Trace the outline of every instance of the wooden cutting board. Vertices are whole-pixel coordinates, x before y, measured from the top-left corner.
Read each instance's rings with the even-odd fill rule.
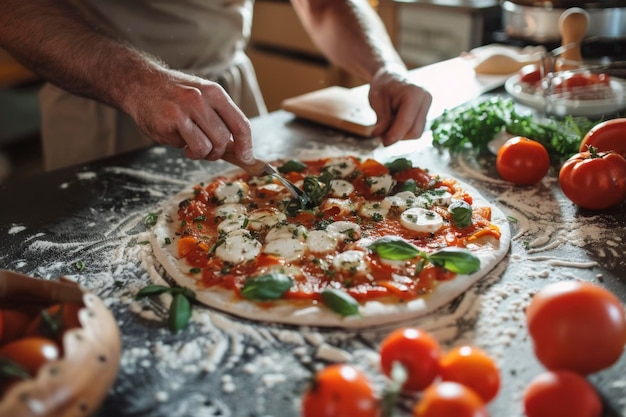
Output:
[[[281,107],[285,110],[305,119],[346,131],[365,137],[370,137],[376,121],[376,115],[368,103],[367,96],[363,97],[363,93],[359,90],[346,88],[338,86],[333,86],[284,100]]]
[[[369,104],[368,97],[369,85],[363,85],[352,89],[334,86],[312,92],[284,100],[281,107],[299,117],[365,137],[370,137],[376,122],[376,116]],[[433,100],[427,119],[432,120],[438,116],[446,109],[450,109],[478,97],[486,92],[502,86],[506,80],[511,74],[500,75],[478,74],[474,71],[473,63],[464,58],[459,57],[409,71],[409,78],[425,88],[432,94]]]

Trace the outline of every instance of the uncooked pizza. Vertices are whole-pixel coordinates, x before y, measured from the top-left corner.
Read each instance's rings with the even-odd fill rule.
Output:
[[[154,254],[177,284],[194,290],[197,300],[211,307],[249,320],[312,326],[361,327],[384,324],[421,316],[449,303],[492,269],[509,251],[510,234],[506,216],[471,187],[453,178],[439,176],[416,166],[406,157],[384,163],[354,156],[276,161],[280,174],[297,185],[302,194],[294,198],[275,176],[252,176],[240,170],[226,172],[190,187],[165,202],[152,235]]]

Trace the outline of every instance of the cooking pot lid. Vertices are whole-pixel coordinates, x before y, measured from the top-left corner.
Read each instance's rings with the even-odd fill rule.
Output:
[[[580,7],[586,9],[601,8],[626,7],[623,0],[594,0],[590,1],[580,0],[544,0],[546,1],[538,0],[509,0],[514,3],[525,6],[538,7],[552,9],[550,8],[565,9],[572,7]]]

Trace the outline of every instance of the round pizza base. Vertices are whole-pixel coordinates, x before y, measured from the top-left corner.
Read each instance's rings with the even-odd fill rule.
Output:
[[[186,274],[190,269],[186,261],[177,258],[177,244],[172,240],[178,227],[178,204],[184,199],[193,197],[192,187],[179,193],[162,204],[162,211],[151,235],[151,242],[155,257],[174,281],[179,285],[195,291],[197,301],[207,306],[232,315],[259,322],[277,323],[303,326],[326,327],[359,328],[383,325],[417,318],[432,312],[452,301],[489,273],[507,254],[510,246],[511,236],[508,220],[502,211],[488,202],[474,187],[459,181],[461,187],[473,197],[473,207],[490,206],[492,211],[492,222],[500,228],[501,236],[499,240],[488,238],[482,241],[480,248],[471,251],[480,259],[481,267],[479,271],[470,275],[458,275],[452,280],[442,282],[435,286],[431,294],[407,302],[395,303],[375,301],[368,301],[359,306],[360,315],[356,316],[343,317],[329,309],[322,302],[316,305],[302,304],[288,300],[279,300],[270,307],[237,297],[229,290],[219,287],[206,288],[197,285],[198,281]],[[236,170],[219,175],[233,175],[242,171]]]

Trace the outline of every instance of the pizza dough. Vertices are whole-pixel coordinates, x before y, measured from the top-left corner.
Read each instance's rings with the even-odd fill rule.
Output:
[[[466,247],[480,260],[480,270],[468,275],[457,274],[453,279],[438,282],[431,293],[406,301],[383,299],[371,299],[360,303],[357,315],[342,316],[319,301],[284,299],[268,302],[257,302],[241,297],[232,290],[219,285],[207,287],[196,274],[190,273],[191,267],[185,258],[179,258],[176,241],[180,238],[180,228],[179,211],[181,202],[193,198],[197,193],[192,185],[171,198],[163,202],[158,220],[151,235],[151,241],[155,256],[173,280],[179,285],[192,289],[198,301],[217,310],[254,321],[309,326],[354,328],[382,325],[419,317],[446,305],[491,271],[507,254],[511,238],[508,220],[498,208],[492,205],[473,187],[457,181],[463,191],[472,197],[472,207],[489,207],[491,211],[491,223],[499,228],[500,239],[489,236],[479,238]],[[229,212],[227,217],[223,212],[221,218],[230,217],[232,225],[220,224],[222,234],[230,236],[230,248],[222,241],[210,250],[228,261],[229,265],[248,261],[263,253],[272,251],[269,246],[289,234],[293,237],[300,233],[311,243],[301,244],[303,238],[290,240],[292,244],[278,251],[285,259],[302,257],[302,253],[329,250],[324,241],[331,235],[315,230],[307,230],[301,226],[289,223],[289,218],[278,210],[264,213],[278,213],[279,219],[269,220],[263,216],[255,220],[252,214],[241,215],[236,196],[241,194],[236,181],[231,182],[223,180],[243,175],[241,170],[233,170],[215,176],[222,179],[222,186],[213,192],[220,193],[220,209]],[[255,221],[266,222],[273,236],[262,244],[236,235],[247,235],[249,230],[253,230]],[[369,181],[370,187],[379,187],[387,194],[392,187],[384,176],[380,181]],[[335,253],[328,259],[348,261],[352,253]],[[340,182],[336,188],[350,190],[350,184]],[[367,215],[366,202],[361,202],[359,211]],[[205,187],[215,179],[207,179],[201,186]],[[334,221],[335,227],[341,228],[341,221]],[[350,199],[343,199],[341,204],[350,204]],[[337,179],[346,175],[335,172]],[[310,260],[318,256],[309,253]]]

